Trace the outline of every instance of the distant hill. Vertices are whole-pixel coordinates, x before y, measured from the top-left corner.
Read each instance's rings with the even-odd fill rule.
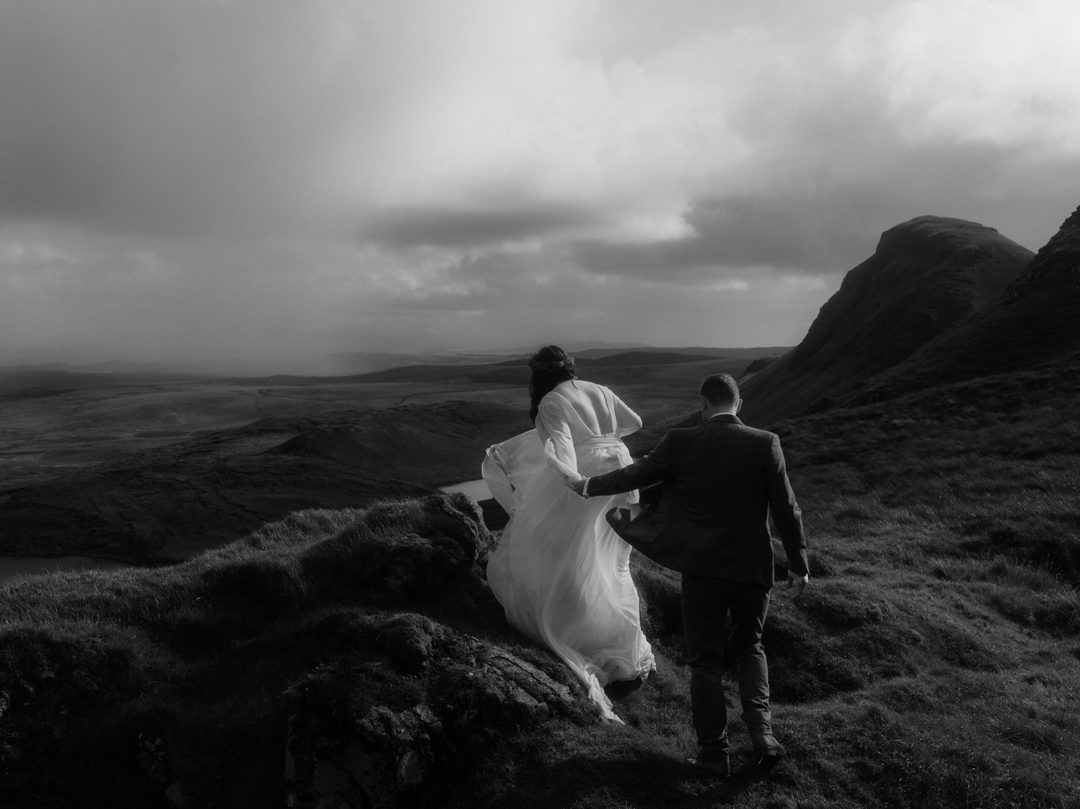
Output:
[[[57,365],[42,366],[18,366],[0,369],[0,398],[33,396],[40,395],[45,391],[60,392],[67,390],[94,387],[107,387],[147,382],[159,382],[197,378],[194,374],[155,372],[128,372],[80,371]]]
[[[710,361],[724,355],[714,354],[694,354],[690,353],[634,351],[611,355],[595,359],[583,358],[587,362],[607,366],[626,366],[659,365],[703,361]]]
[[[417,364],[391,368],[348,378],[353,381],[368,382],[421,382],[446,383],[455,381],[486,384],[523,386],[528,384],[529,372],[523,357],[499,362],[472,363],[459,365],[437,364]]]
[[[527,349],[514,349],[417,353],[366,352],[362,351],[273,357],[235,358],[210,361],[111,361],[86,364],[49,363],[0,365],[0,390],[34,385],[50,388],[82,388],[97,385],[196,379],[221,379],[235,382],[256,380],[277,381],[288,379],[291,384],[305,384],[304,380],[347,377],[354,378],[383,371],[414,367],[447,367],[451,376],[461,372],[452,369],[497,364],[520,365],[540,346]],[[661,347],[630,344],[625,345],[592,342],[579,349],[569,345],[563,347],[578,360],[600,360],[623,355],[641,356],[640,364],[722,358],[752,361],[762,356],[782,354],[790,347],[736,348],[699,347]],[[667,361],[651,355],[668,355]]]
[[[85,378],[89,377],[134,380],[165,378],[188,379],[197,378],[268,378],[279,376],[311,377],[350,376],[420,363],[433,364],[450,364],[474,361],[485,361],[483,357],[457,354],[414,354],[358,351],[291,356],[242,358],[198,361],[111,361],[77,365],[58,363],[0,366],[0,379],[30,375],[78,375]]]
[[[906,360],[874,380],[853,401],[859,403],[888,399],[907,392],[998,373],[1026,370],[1040,363],[1055,359],[1080,348],[1080,207],[1064,221],[1058,232],[1035,256],[1020,276],[992,302],[953,329],[932,340]]]
[[[381,411],[358,408],[263,418],[241,427],[206,432],[172,445],[120,457],[113,462],[66,470],[60,466],[47,481],[0,492],[0,555],[80,554],[145,563],[173,562],[228,541],[291,512],[306,508],[352,508],[383,500],[429,493],[437,487],[476,477],[487,446],[530,428],[523,410],[496,404],[449,401],[432,405],[392,407]]]
[[[578,351],[566,350],[578,359],[605,359],[615,356],[649,354],[692,356],[703,358],[723,358],[745,360],[749,362],[763,356],[779,355],[789,350],[790,346],[776,347],[723,348],[707,347],[647,347],[641,346],[631,350],[623,349],[598,348]]]
[[[868,378],[900,363],[925,344],[986,305],[1019,276],[1034,254],[989,227],[959,219],[923,215],[883,232],[874,255],[848,273],[837,292],[825,303],[803,341],[795,348],[745,381],[743,420],[759,426],[849,397]]]
[[[581,354],[596,351],[614,353],[630,350],[646,350],[651,348],[641,343],[623,342],[615,342],[591,340],[591,341],[562,342],[556,341],[558,345],[571,354],[577,356]],[[469,349],[459,353],[476,356],[483,355],[527,357],[541,347],[542,343],[494,348]]]
[[[732,366],[741,366],[744,362],[748,364],[768,353],[782,353],[785,348],[744,348],[740,349],[642,349],[610,352],[603,349],[574,355],[578,365],[579,376],[603,384],[622,382],[658,371],[664,367],[701,363],[722,364],[715,369],[704,368],[701,376],[721,370],[733,372]],[[456,381],[487,384],[505,384],[527,386],[530,375],[525,357],[497,360],[493,356],[493,361],[480,364],[414,364],[351,377],[355,381],[374,382],[407,382],[428,381],[444,383]],[[640,373],[627,376],[630,369],[642,369]]]

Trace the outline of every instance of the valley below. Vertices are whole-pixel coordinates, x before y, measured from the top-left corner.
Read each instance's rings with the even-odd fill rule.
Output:
[[[528,429],[528,371],[523,360],[410,366],[350,377],[183,378],[169,379],[130,375],[55,373],[0,375],[0,556],[89,556],[140,564],[171,564],[227,542],[298,509],[321,507],[358,507],[384,498],[422,494],[478,477],[486,448]],[[648,449],[669,422],[695,409],[696,386],[705,374],[723,370],[740,375],[750,362],[745,348],[727,357],[676,354],[582,361],[582,376],[614,387],[644,419],[648,428],[628,440],[632,450]]]

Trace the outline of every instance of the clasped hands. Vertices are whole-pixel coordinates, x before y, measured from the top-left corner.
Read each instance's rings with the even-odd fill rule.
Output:
[[[575,478],[570,476],[564,476],[564,484],[578,495],[584,498],[588,498],[588,496],[585,492],[586,483],[588,479],[584,477]]]

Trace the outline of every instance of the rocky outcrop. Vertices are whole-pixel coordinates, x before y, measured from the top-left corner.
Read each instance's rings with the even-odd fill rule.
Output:
[[[762,357],[752,361],[740,376],[740,379],[757,373],[767,367],[778,359],[778,357]]]
[[[1006,372],[1022,370],[1056,359],[1080,348],[1080,211],[1079,207],[1062,225],[1057,234],[1036,254],[1022,274],[991,302],[955,328],[933,340],[904,362],[878,377],[853,399],[855,404],[885,400],[914,390]]]
[[[501,738],[555,717],[589,723],[598,715],[583,688],[561,661],[511,632],[481,573],[494,542],[475,503],[461,493],[379,503],[365,510],[300,512],[176,567],[91,576],[55,588],[47,577],[23,580],[0,589],[0,608],[8,618],[0,648],[0,805],[177,806],[405,807],[432,804]],[[49,612],[48,629],[17,619]]]
[[[459,779],[473,762],[505,734],[555,715],[572,715],[575,706],[569,688],[517,656],[473,638],[453,632],[420,615],[401,614],[390,619],[377,629],[377,648],[387,656],[398,675],[418,678],[424,689],[423,699],[410,705],[392,707],[359,701],[351,684],[359,673],[348,669],[318,672],[292,688],[287,696],[289,711],[285,769],[287,804],[298,809],[348,805],[385,809],[432,804],[449,783]]]
[[[751,378],[744,387],[744,421],[761,426],[817,405],[818,411],[849,396],[865,380],[901,362],[924,345],[987,304],[1023,271],[1033,253],[988,227],[958,219],[921,216],[883,232],[874,255],[846,275],[838,291],[825,303],[801,344]]]

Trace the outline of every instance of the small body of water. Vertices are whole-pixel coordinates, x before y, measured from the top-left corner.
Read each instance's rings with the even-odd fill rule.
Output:
[[[111,570],[132,567],[130,564],[113,560],[83,556],[33,557],[0,556],[0,583],[22,576],[26,576],[72,570],[78,571],[94,569],[99,570]]]
[[[455,484],[448,486],[441,487],[439,491],[448,492],[462,492],[478,502],[484,500],[491,499],[492,495],[486,483],[483,479],[476,479]]]

